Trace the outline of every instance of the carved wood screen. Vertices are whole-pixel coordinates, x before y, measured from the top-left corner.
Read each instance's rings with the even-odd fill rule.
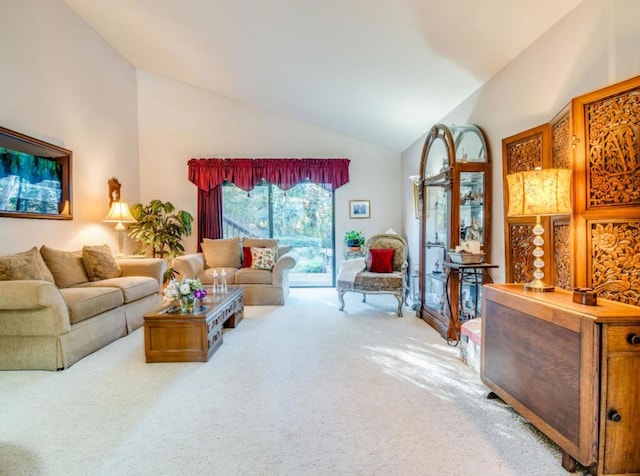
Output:
[[[503,177],[512,172],[534,169],[537,165],[573,169],[574,214],[570,217],[554,217],[542,222],[545,229],[545,275],[555,286],[567,289],[577,286],[601,287],[600,297],[640,306],[640,168],[640,76],[576,98],[547,124],[523,132],[503,140]],[[506,241],[506,282],[526,282],[530,280],[532,243],[531,236],[532,221],[505,218]],[[505,217],[508,197],[505,188]]]
[[[603,286],[600,296],[622,302],[640,305],[640,169],[640,76],[573,99],[572,112],[574,119],[574,134],[577,145],[575,149],[575,182],[576,186],[575,215],[576,258],[576,263],[575,284],[594,287]]]
[[[502,140],[503,156],[503,188],[504,204],[506,252],[505,268],[506,282],[525,283],[532,280],[533,260],[532,230],[535,224],[535,218],[507,218],[508,202],[508,190],[506,184],[506,175],[511,173],[530,170],[540,167],[548,167],[549,161],[549,141],[550,129],[548,125],[542,125]],[[550,245],[549,217],[542,217],[541,223],[545,230],[543,237],[545,243],[543,247],[545,257],[549,257]],[[549,276],[550,265],[546,261],[544,271],[545,275]]]

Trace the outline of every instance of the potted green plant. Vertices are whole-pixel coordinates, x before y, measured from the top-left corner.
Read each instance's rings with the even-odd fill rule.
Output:
[[[354,230],[350,230],[345,233],[344,238],[344,242],[348,248],[353,249],[359,249],[365,242],[365,238],[361,231]]]
[[[142,243],[151,249],[152,257],[165,259],[169,265],[164,277],[165,282],[175,278],[176,272],[171,266],[172,259],[185,253],[184,247],[182,243],[182,238],[191,234],[193,216],[189,213],[182,210],[177,211],[171,202],[163,202],[156,199],[145,205],[138,203],[133,204],[130,208],[131,213],[137,221],[128,226],[128,236]],[[146,253],[142,249],[139,254]]]

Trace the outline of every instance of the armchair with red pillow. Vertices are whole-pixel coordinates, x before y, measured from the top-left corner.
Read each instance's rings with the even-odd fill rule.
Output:
[[[365,302],[367,294],[391,294],[395,296],[398,302],[397,313],[398,317],[402,317],[402,306],[408,292],[407,277],[408,259],[408,246],[406,240],[398,234],[385,233],[374,235],[367,240],[364,246],[365,255],[363,268],[360,272],[349,263],[343,263],[338,274],[336,287],[341,305],[340,310],[344,310],[344,294],[350,291],[362,294]]]

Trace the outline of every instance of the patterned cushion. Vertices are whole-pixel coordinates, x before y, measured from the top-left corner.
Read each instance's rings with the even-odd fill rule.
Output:
[[[0,257],[0,280],[6,281],[9,280],[45,280],[54,283],[54,278],[36,247],[30,248],[30,250]]]
[[[79,284],[89,282],[89,278],[85,270],[82,257],[82,251],[63,251],[54,249],[43,245],[40,249],[41,254],[52,274],[55,281],[56,286],[60,288],[67,288]]]
[[[208,268],[240,268],[240,241],[239,237],[224,239],[209,239],[205,238],[201,244],[202,251],[204,255],[205,261]]]
[[[107,244],[96,246],[83,246],[82,255],[83,262],[87,275],[91,281],[113,278],[121,276],[121,269]]]
[[[276,252],[274,248],[258,248],[255,247],[251,248],[252,262],[251,269],[267,270],[271,271],[275,263],[275,256]]]

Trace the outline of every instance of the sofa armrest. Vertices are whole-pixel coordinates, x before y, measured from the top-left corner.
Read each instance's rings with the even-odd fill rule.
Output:
[[[198,278],[205,268],[205,262],[203,253],[193,253],[177,257],[173,260],[173,264],[172,266],[179,276],[178,280],[182,280],[186,278],[193,279]]]
[[[158,258],[143,258],[141,259],[133,258],[125,259],[117,259],[122,272],[122,276],[144,276],[151,277],[157,280],[161,290],[164,280],[164,274],[167,268],[167,265],[165,260]]]
[[[62,295],[57,287],[48,281],[32,280],[16,280],[14,281],[0,281],[0,335],[60,335],[70,331],[70,322],[68,309]]]
[[[282,286],[287,272],[295,267],[297,263],[299,258],[296,253],[291,251],[281,256],[276,262],[272,271],[272,285],[277,286]]]

